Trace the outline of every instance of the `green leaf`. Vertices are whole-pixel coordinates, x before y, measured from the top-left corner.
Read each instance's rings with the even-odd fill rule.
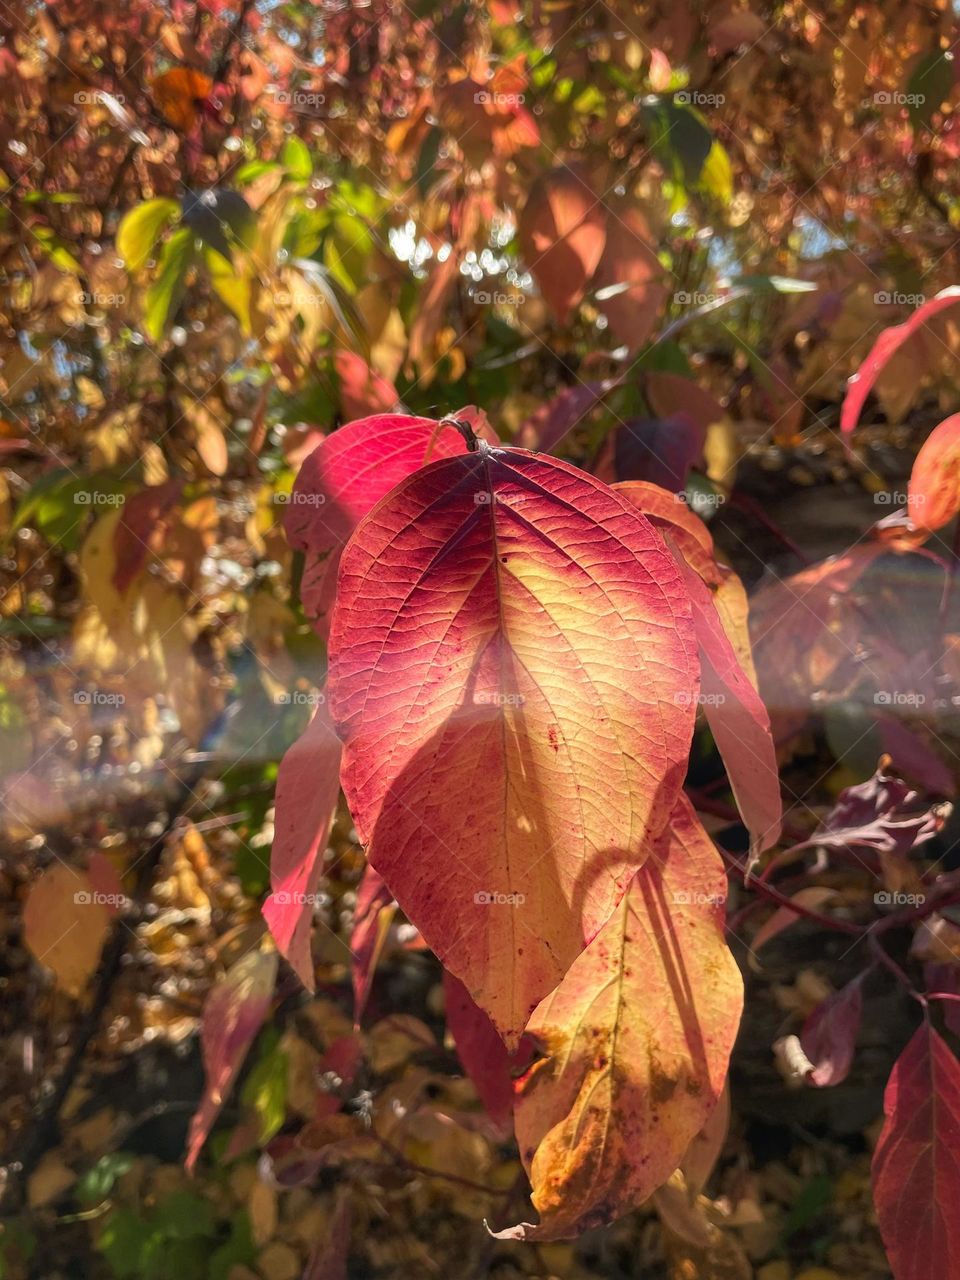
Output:
[[[133,483],[132,477],[125,481],[123,477],[106,472],[80,476],[66,468],[57,468],[40,477],[24,494],[11,525],[11,534],[28,525],[36,529],[52,545],[58,545],[68,551],[75,550],[79,543],[89,512],[101,514],[107,509],[119,505],[119,498]]]
[[[233,1267],[252,1266],[257,1252],[248,1215],[242,1211],[232,1219],[230,1238],[211,1255],[208,1274],[210,1280],[227,1280]]]
[[[245,336],[249,336],[251,332],[251,315],[250,311],[251,285],[249,277],[238,274],[231,262],[212,248],[206,247],[204,251],[204,259],[210,278],[211,286],[224,303],[236,317]]]
[[[313,170],[312,162],[308,148],[302,140],[296,136],[292,136],[284,143],[281,153],[281,163],[291,177],[299,181],[307,181],[311,178]]]
[[[165,1198],[153,1215],[150,1225],[153,1231],[161,1233],[169,1239],[188,1240],[201,1236],[213,1236],[216,1232],[216,1224],[210,1203],[198,1195],[188,1191],[175,1191]]]
[[[141,1261],[144,1247],[148,1240],[146,1225],[140,1217],[128,1209],[121,1209],[111,1216],[98,1239],[97,1248],[105,1257],[117,1280],[133,1280],[141,1271]]]
[[[233,181],[236,186],[247,186],[265,174],[277,170],[279,167],[276,162],[256,159],[245,163],[236,170],[233,175]]]
[[[147,291],[144,324],[148,334],[155,341],[159,341],[164,331],[171,313],[175,311],[183,295],[187,274],[194,258],[194,233],[184,226],[177,230],[164,245],[160,260],[158,277]]]
[[[443,136],[442,132],[438,126],[433,126],[422,143],[416,163],[415,180],[420,197],[425,199],[435,178],[433,171],[438,157]]]
[[[166,198],[156,198],[139,205],[125,215],[118,228],[116,238],[116,247],[119,254],[124,260],[129,271],[135,272],[142,268],[149,258],[162,232],[179,215],[180,207],[177,201]]]
[[[80,1204],[88,1207],[100,1204],[108,1197],[118,1179],[133,1166],[133,1156],[124,1152],[113,1152],[102,1156],[92,1168],[78,1180],[75,1190],[76,1197]]]
[[[259,1121],[258,1140],[262,1145],[278,1132],[284,1122],[286,1110],[289,1056],[280,1046],[278,1039],[274,1036],[274,1043],[264,1047],[258,1061],[251,1071],[244,1085],[241,1095],[243,1103],[254,1110]]]
[[[32,227],[32,234],[39,243],[44,254],[59,270],[73,274],[82,274],[82,267],[76,259],[70,252],[63,240],[49,227]]]
[[[686,103],[678,102],[675,98],[652,95],[643,102],[643,111],[654,148],[673,173],[675,180],[689,187],[697,184],[714,144],[713,135],[698,111]]]
[[[948,51],[937,49],[923,56],[916,63],[909,78],[906,91],[909,116],[915,130],[922,128],[930,129],[933,114],[949,96],[953,86],[955,73],[952,55],[948,55]]]

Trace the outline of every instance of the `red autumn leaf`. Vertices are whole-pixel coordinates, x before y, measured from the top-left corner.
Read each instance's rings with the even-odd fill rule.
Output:
[[[511,1130],[514,1099],[514,1077],[524,1054],[524,1040],[516,1054],[509,1052],[487,1015],[473,1000],[461,982],[445,970],[444,978],[445,1014],[447,1027],[453,1038],[460,1061],[475,1087],[479,1098],[494,1124],[504,1133]]]
[[[375,415],[348,424],[326,438],[305,461],[294,485],[285,519],[286,536],[293,547],[306,553],[300,593],[305,610],[323,637],[329,628],[329,613],[335,594],[340,552],[361,518],[399,482],[429,461],[466,452],[463,436],[452,426],[440,426],[435,420],[401,415]]]
[[[804,1023],[800,1038],[803,1050],[810,1062],[814,1064],[814,1070],[807,1075],[807,1082],[818,1087],[834,1086],[842,1082],[848,1075],[853,1059],[862,1011],[862,973],[817,1006]]]
[[[200,1030],[205,1076],[205,1089],[198,1108],[191,1121],[185,1165],[188,1171],[192,1170],[204,1143],[258,1032],[269,1010],[277,974],[278,960],[275,952],[254,951],[245,955],[232,966],[221,981],[211,989],[204,1007]]]
[[[896,1280],[929,1280],[930,1276],[952,1277],[960,1274],[960,1237],[955,1228],[960,1189],[960,1064],[939,1034],[925,1020],[895,1063],[884,1096],[885,1122],[873,1156],[873,1193],[881,1233]]]
[[[867,397],[884,367],[898,349],[933,316],[960,301],[960,286],[952,286],[941,291],[922,305],[902,324],[887,328],[879,336],[856,374],[850,378],[840,417],[841,430],[845,433],[851,433],[857,424]]]
[[[359,1026],[369,995],[375,970],[395,908],[392,894],[380,876],[372,867],[368,866],[365,870],[357,895],[351,935],[352,969],[352,981],[354,1000],[354,1023]]]
[[[334,731],[324,696],[303,734],[285,754],[278,773],[275,803],[275,828],[270,867],[271,889],[262,910],[277,946],[309,990],[314,990],[314,972],[310,942],[310,931],[323,864],[323,856],[333,821],[340,789],[339,776],[341,745]]]
[[[167,518],[182,492],[182,482],[173,480],[157,485],[152,485],[126,497],[114,534],[115,566],[111,583],[121,595],[125,594],[134,579],[143,567],[150,552],[158,550],[168,526]]]
[[[537,1008],[527,1030],[546,1053],[521,1080],[514,1114],[521,1157],[531,1179],[540,1225],[522,1224],[498,1233],[499,1238],[559,1239],[605,1223],[640,1205],[671,1176],[708,1120],[721,1095],[742,1007],[743,980],[724,938],[726,882],[722,861],[685,797],[680,798],[669,828],[661,835],[611,919],[572,966],[556,990]]]
[[[960,414],[955,414],[941,422],[927,438],[914,461],[909,483],[908,504],[909,514],[915,529],[933,532],[950,522],[960,509]]]
[[[635,505],[660,531],[670,534],[686,561],[710,587],[722,582],[722,572],[716,561],[713,539],[706,524],[692,511],[682,497],[655,484],[644,481],[630,481],[616,485],[616,491]]]
[[[525,263],[539,284],[542,294],[560,322],[564,323],[580,299],[601,258],[605,242],[606,222],[604,208],[590,179],[577,169],[566,166],[549,171],[535,182],[519,219],[518,236]]]
[[[603,484],[561,461],[481,443],[477,452],[433,464],[405,480],[360,524],[343,555],[330,641],[329,698],[334,721],[345,744],[342,784],[367,855],[425,939],[515,1047],[533,1006],[551,989],[606,919],[667,818],[678,793],[692,729],[697,667],[689,606],[675,565],[648,521]]]
[[[359,419],[368,415],[392,413],[398,405],[399,396],[393,384],[373,370],[361,357],[350,351],[340,350],[335,353],[334,363],[340,386],[341,407],[347,419]]]

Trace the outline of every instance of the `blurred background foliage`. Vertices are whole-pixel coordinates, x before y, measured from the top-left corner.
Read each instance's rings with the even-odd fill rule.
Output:
[[[324,656],[298,602],[298,566],[280,524],[299,463],[340,422],[398,407],[431,417],[478,404],[503,439],[554,450],[603,474],[666,482],[649,458],[681,450],[669,479],[701,496],[704,513],[740,503],[733,558],[751,583],[790,552],[761,509],[775,472],[795,491],[841,486],[851,526],[907,468],[919,428],[956,408],[956,320],[946,311],[896,353],[878,381],[859,458],[846,454],[835,432],[842,389],[880,331],[957,277],[960,194],[954,10],[947,4],[627,2],[417,3],[28,0],[0,10],[0,503],[0,763],[5,848],[0,883],[8,903],[0,1136],[45,1177],[16,1195],[65,1224],[55,1246],[12,1217],[1,1240],[2,1274],[61,1274],[45,1252],[94,1232],[100,1251],[88,1274],[218,1276],[293,1280],[340,1208],[305,1195],[282,1212],[246,1163],[217,1165],[205,1192],[185,1191],[177,1168],[199,1064],[175,1051],[192,1043],[209,982],[256,937],[268,874],[272,788],[279,756],[308,720]],[[90,1027],[88,990],[110,922],[78,925],[52,908],[27,952],[20,911],[36,872],[62,863],[90,878],[114,875],[141,903],[128,961],[102,998],[111,1016]],[[261,1139],[311,1107],[289,1082],[292,1060],[309,1079],[344,1018],[333,1002],[293,1014],[282,1038],[260,1042],[242,1103],[260,1116]],[[118,1137],[89,1082],[66,1098],[68,1116],[92,1106],[66,1156],[27,1140],[35,1109],[83,1030],[137,1128]],[[460,1274],[456,1218],[442,1202],[423,1250],[411,1223],[424,1208],[402,1181],[384,1193],[401,1224],[372,1242],[368,1274]],[[338,990],[362,857],[345,828],[332,855],[317,963]],[[416,992],[392,988],[393,1013],[437,1017],[427,965],[394,934]],[[594,1274],[566,1248],[512,1252],[502,1274]],[[379,1024],[385,1077],[425,1049],[417,1031]],[[794,1237],[817,1184],[808,1168],[776,1187]],[[184,1124],[140,1141],[169,1071],[188,1075],[171,1093]],[[437,1128],[417,1159],[455,1175],[464,1151]],[[839,525],[806,517],[797,535],[814,554],[836,550]],[[676,441],[678,411],[704,429],[702,456],[691,466]],[[653,443],[634,457],[617,434],[625,423]],[[498,1195],[517,1174],[486,1153]],[[89,1222],[122,1184],[124,1207]],[[482,1244],[469,1264],[486,1275],[493,1246]],[[147,1078],[128,1064],[153,1043]],[[447,1052],[430,1031],[433,1068]],[[651,1267],[667,1265],[649,1240]]]

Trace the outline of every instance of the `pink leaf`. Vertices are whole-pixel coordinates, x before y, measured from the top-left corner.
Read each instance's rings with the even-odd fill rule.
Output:
[[[833,1086],[842,1082],[848,1075],[853,1059],[862,1011],[862,987],[863,973],[821,1003],[806,1020],[800,1038],[804,1053],[815,1068],[807,1077],[808,1083],[821,1087]]]
[[[873,1193],[881,1233],[896,1280],[928,1280],[934,1276],[946,1278],[960,1275],[960,1234],[956,1229],[957,1204],[960,1199],[960,1065],[942,1038],[924,1021],[894,1065],[884,1096],[885,1121],[873,1158]]]
[[[203,1012],[200,1031],[206,1084],[200,1104],[191,1121],[186,1161],[186,1169],[192,1171],[204,1143],[270,1007],[278,966],[277,953],[256,951],[245,955],[230,968],[223,979],[209,993]]]
[[[462,983],[449,972],[444,971],[445,1010],[447,1026],[454,1040],[460,1061],[470,1078],[487,1113],[501,1131],[506,1132],[512,1128],[514,1095],[513,1076],[524,1058],[524,1040],[516,1053],[509,1052],[489,1017],[474,1001]]]
[[[602,381],[594,381],[565,388],[551,399],[544,402],[518,429],[515,442],[523,447],[545,452],[553,452],[568,434],[578,426],[602,401],[605,396],[618,384],[616,380],[609,379]]]
[[[678,552],[676,557],[693,604],[696,633],[701,659],[701,696],[707,720],[724,763],[738,807],[750,834],[752,859],[775,843],[780,835],[782,812],[777,761],[768,715],[762,700],[741,665],[720,620],[709,589]]]
[[[853,431],[858,421],[867,397],[884,367],[897,350],[934,315],[960,301],[960,286],[952,286],[943,290],[921,306],[902,324],[887,328],[880,334],[857,373],[850,378],[847,392],[841,411],[840,423],[842,432],[849,433]]]
[[[332,726],[324,698],[303,734],[289,749],[281,762],[276,788],[274,841],[271,856],[271,891],[262,910],[278,948],[311,992],[315,987],[310,944],[310,926],[314,912],[315,899],[323,867],[323,855],[331,829],[339,794],[339,774],[341,745]]]
[[[300,593],[304,608],[321,637],[327,637],[341,550],[358,523],[395,485],[429,461],[466,453],[465,440],[453,426],[440,426],[435,420],[385,413],[349,423],[325,439],[304,462],[290,498],[284,525],[289,543],[306,554]]]
[[[399,396],[393,384],[373,370],[361,357],[350,351],[340,350],[335,354],[334,363],[340,385],[341,408],[348,419],[361,418],[366,415],[392,413],[398,405]]]

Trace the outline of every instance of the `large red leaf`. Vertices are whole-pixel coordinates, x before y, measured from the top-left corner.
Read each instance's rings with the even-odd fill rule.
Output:
[[[849,379],[847,393],[842,406],[840,420],[841,430],[845,433],[853,432],[867,397],[884,367],[897,350],[933,316],[960,301],[960,287],[953,286],[943,290],[922,305],[902,324],[887,328],[880,334],[857,373]]]
[[[908,507],[911,520],[917,529],[933,532],[950,522],[960,509],[960,414],[955,414],[941,422],[926,439],[914,462],[909,483]]]
[[[588,176],[576,169],[564,166],[549,171],[535,182],[519,219],[518,236],[526,264],[536,278],[545,299],[561,323],[567,320],[573,307],[578,303],[601,258],[606,237],[606,219],[603,204]]]
[[[692,730],[698,668],[688,602],[676,566],[650,523],[604,485],[565,463],[519,450],[481,446],[477,452],[431,465],[403,482],[360,524],[343,557],[330,641],[330,705],[345,747],[342,783],[367,854],[425,939],[515,1046],[530,1013],[606,920],[653,839],[663,829],[679,791]]]
[[[685,797],[610,920],[532,1017],[527,1031],[546,1051],[522,1080],[514,1113],[520,1153],[531,1179],[540,1225],[522,1224],[498,1234],[504,1237],[558,1239],[605,1223],[641,1204],[674,1173],[720,1098],[742,1007],[742,978],[724,939],[726,879],[720,857]]]
[[[957,1207],[960,1202],[960,1065],[942,1038],[924,1021],[894,1065],[884,1096],[885,1122],[873,1157],[873,1192],[881,1233],[896,1280],[928,1280],[932,1277],[960,1276],[960,1234],[957,1230]]]
[[[390,489],[428,461],[464,453],[467,446],[457,429],[429,419],[384,413],[352,422],[328,436],[304,462],[291,495],[284,523],[290,545],[306,554],[300,593],[304,607],[320,634],[326,636],[335,591],[340,552],[359,521]]]
[[[201,1023],[201,1038],[205,1076],[205,1089],[189,1130],[186,1168],[191,1170],[253,1042],[265,1019],[270,1006],[277,974],[278,960],[275,952],[254,951],[246,954],[231,967],[221,981],[211,989],[204,1007]]]
[[[339,776],[341,745],[334,731],[324,697],[303,734],[285,754],[278,773],[275,802],[275,828],[270,870],[272,891],[264,904],[263,913],[277,946],[309,990],[314,990],[314,974],[310,943],[310,932],[323,865],[323,856],[333,821],[340,789]]]

